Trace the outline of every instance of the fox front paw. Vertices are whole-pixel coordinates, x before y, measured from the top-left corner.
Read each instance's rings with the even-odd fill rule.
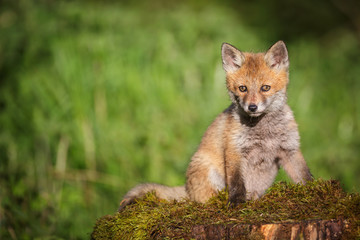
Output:
[[[246,201],[245,196],[245,194],[241,193],[233,192],[235,193],[230,194],[229,197],[228,205],[232,208],[233,208]]]

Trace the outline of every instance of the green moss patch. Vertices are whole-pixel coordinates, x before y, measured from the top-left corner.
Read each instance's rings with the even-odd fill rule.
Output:
[[[136,203],[125,208],[122,212],[105,216],[97,220],[91,239],[125,239],[132,238],[137,239],[160,238],[168,237],[173,239],[181,238],[191,231],[195,225],[225,225],[279,223],[287,223],[319,219],[339,219],[346,220],[347,227],[345,234],[352,237],[360,237],[360,195],[356,193],[344,193],[338,181],[330,180],[316,180],[305,185],[280,182],[273,185],[261,199],[244,203],[234,208],[228,206],[228,195],[226,191],[221,192],[207,203],[202,204],[187,200],[170,202],[158,199],[151,192]]]

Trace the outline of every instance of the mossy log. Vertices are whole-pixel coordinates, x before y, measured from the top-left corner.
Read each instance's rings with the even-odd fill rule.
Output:
[[[196,203],[188,200],[169,202],[155,198],[155,194],[149,194],[138,200],[136,204],[130,205],[121,212],[99,218],[90,237],[95,240],[104,239],[360,239],[360,195],[356,193],[349,194],[343,191],[338,181],[332,181],[316,180],[305,185],[284,183],[282,182],[274,184],[262,198],[255,201],[249,201],[234,208],[228,206],[228,195],[226,191],[221,192],[215,197],[205,204]]]
[[[199,225],[192,228],[191,232],[182,236],[185,239],[211,240],[220,239],[264,239],[268,240],[273,239],[286,239],[293,240],[298,239],[321,240],[332,239],[330,240],[342,239],[346,226],[346,221],[340,220],[310,220],[306,221],[288,223],[262,224],[244,224],[236,225],[232,224],[224,225]],[[171,234],[162,233],[162,237],[164,237]]]

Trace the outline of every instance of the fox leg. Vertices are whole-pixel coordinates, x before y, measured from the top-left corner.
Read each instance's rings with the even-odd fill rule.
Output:
[[[285,153],[283,158],[280,160],[280,164],[291,179],[296,183],[305,183],[314,179],[306,163],[300,150],[299,150],[294,153]]]
[[[219,171],[215,167],[209,166],[205,166],[201,161],[193,160],[190,164],[187,171],[187,175],[186,190],[191,200],[203,203],[210,199],[212,197],[216,195],[221,190],[225,188],[225,179]]]
[[[241,203],[246,201],[246,190],[242,174],[239,166],[233,167],[226,166],[227,174],[227,179],[229,191],[229,201],[230,205],[235,206]]]
[[[229,202],[231,206],[235,206],[241,203],[246,201],[246,197],[247,193],[244,180],[243,172],[241,168],[242,160],[237,148],[236,144],[228,144],[224,155],[225,159],[224,158],[226,181],[229,193]]]

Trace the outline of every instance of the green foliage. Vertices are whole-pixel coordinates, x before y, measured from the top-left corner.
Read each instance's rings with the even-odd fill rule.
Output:
[[[283,36],[274,24],[273,29],[251,25],[266,16],[239,16],[237,0],[225,5],[221,1],[172,3],[165,1],[140,1],[136,3],[121,3],[109,1],[92,1],[4,0],[0,4],[0,238],[9,239],[58,238],[71,239],[88,238],[96,218],[115,211],[122,195],[134,185],[141,182],[157,182],[172,185],[184,184],[186,167],[204,132],[216,115],[229,105],[220,56],[221,42],[229,42],[243,50],[262,51]],[[289,89],[289,102],[295,112],[302,138],[302,149],[315,177],[339,178],[347,190],[360,190],[359,160],[360,136],[359,124],[360,114],[359,76],[360,50],[357,34],[342,24],[343,18],[335,28],[316,38],[297,36],[287,37],[291,63],[291,77]],[[285,179],[283,172],[278,179]],[[303,25],[299,30],[307,31]]]
[[[344,192],[337,181],[316,180],[305,185],[281,182],[274,184],[261,199],[244,203],[234,208],[229,208],[227,201],[227,193],[223,191],[204,205],[186,200],[179,202],[167,202],[156,198],[154,194],[149,193],[146,197],[138,200],[136,204],[130,205],[121,212],[100,218],[95,225],[92,235],[93,240],[106,239],[142,239],[170,237],[174,239],[179,239],[197,225],[248,224],[285,222],[296,222],[304,220],[322,219],[326,220],[342,218],[349,222],[349,228],[345,233],[352,237],[360,237],[360,194],[348,194]]]

